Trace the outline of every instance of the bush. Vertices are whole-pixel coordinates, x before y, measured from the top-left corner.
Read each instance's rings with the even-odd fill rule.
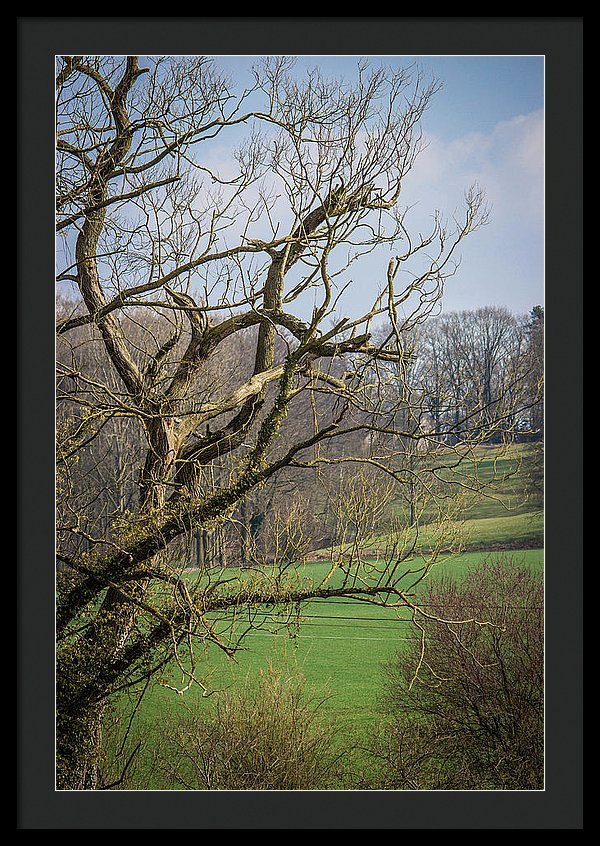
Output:
[[[378,787],[382,789],[543,790],[543,579],[502,558],[471,570],[459,585],[447,580],[436,583],[428,592],[422,633],[409,648],[398,652],[385,666],[382,708],[388,716],[372,747],[378,761]]]
[[[169,728],[162,757],[169,781],[176,788],[199,790],[304,790],[327,789],[336,773],[336,759],[331,749],[332,731],[320,717],[318,707],[306,699],[303,680],[297,674],[287,675],[270,667],[253,684],[249,679],[243,689],[221,692],[209,714],[190,714]]]

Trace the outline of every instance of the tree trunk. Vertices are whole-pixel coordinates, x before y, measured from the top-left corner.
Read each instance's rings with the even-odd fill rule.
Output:
[[[58,790],[94,790],[101,786],[100,769],[102,746],[102,732],[105,704],[101,703],[88,703],[67,713],[58,710],[56,750],[56,786]]]
[[[148,587],[148,579],[133,583],[127,596],[115,588],[109,588],[94,623],[77,639],[62,645],[57,662],[57,720],[56,725],[57,789],[84,790],[101,788],[99,767],[101,760],[104,718],[111,691],[120,675],[116,667],[135,625],[138,614],[136,601],[142,598]]]

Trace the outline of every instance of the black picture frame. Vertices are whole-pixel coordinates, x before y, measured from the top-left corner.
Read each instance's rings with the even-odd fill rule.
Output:
[[[582,829],[583,766],[582,761],[582,599],[583,595],[582,512],[582,348],[583,250],[582,241],[583,19],[579,17],[96,17],[17,17],[18,78],[18,500],[18,690],[17,829]],[[75,793],[54,791],[54,335],[54,273],[53,197],[54,193],[54,55],[65,53],[295,54],[328,55],[541,55],[545,56],[546,186],[545,318],[546,332],[546,671],[546,790],[538,792],[336,793],[229,793],[213,794],[121,792]]]

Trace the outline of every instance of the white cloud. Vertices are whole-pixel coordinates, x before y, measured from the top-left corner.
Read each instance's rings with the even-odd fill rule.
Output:
[[[427,138],[427,145],[405,182],[403,201],[408,206],[415,204],[409,216],[409,228],[426,229],[429,217],[438,209],[448,219],[464,205],[464,193],[475,182],[484,190],[490,209],[489,225],[465,240],[459,249],[462,260],[459,274],[447,285],[444,300],[448,309],[470,308],[488,304],[504,304],[516,311],[526,312],[534,305],[543,301],[544,257],[544,118],[541,110],[498,123],[490,133],[471,133],[449,141],[432,135]]]
[[[544,157],[543,112],[537,111],[527,115],[520,115],[497,124],[490,134],[472,133],[447,142],[433,135],[426,139],[427,146],[418,159],[412,172],[407,178],[404,198],[407,204],[417,202],[419,209],[430,212],[436,209],[451,214],[462,201],[464,191],[476,182],[483,188],[492,209],[492,224],[503,229],[517,224],[536,231],[541,231],[543,219],[543,169]]]

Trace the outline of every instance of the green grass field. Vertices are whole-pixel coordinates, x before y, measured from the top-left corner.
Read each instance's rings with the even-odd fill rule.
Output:
[[[246,635],[242,649],[233,661],[215,646],[201,656],[197,671],[212,695],[204,697],[200,688],[194,685],[182,696],[166,685],[176,687],[183,682],[180,672],[172,670],[147,692],[132,727],[129,746],[143,736],[147,748],[141,753],[137,763],[140,780],[145,789],[165,789],[159,778],[150,773],[152,752],[157,731],[164,731],[178,716],[191,711],[201,713],[211,706],[218,691],[242,684],[273,665],[293,674],[301,673],[305,680],[307,697],[312,701],[321,703],[320,713],[335,724],[340,747],[350,747],[365,737],[377,719],[377,703],[382,680],[382,663],[396,651],[408,643],[413,630],[408,612],[381,608],[366,603],[340,599],[310,601],[303,606],[301,616],[286,624],[283,617],[272,611],[253,621],[261,626]],[[431,578],[443,576],[459,579],[468,567],[489,556],[487,552],[473,552],[451,557],[437,568]],[[543,567],[543,552],[540,548],[509,552],[510,560],[539,573]],[[328,566],[324,561],[305,565],[315,578],[321,578]]]
[[[209,691],[217,691],[240,685],[272,664],[303,675],[310,698],[322,702],[322,713],[335,722],[341,743],[364,736],[377,717],[377,702],[382,680],[381,663],[408,642],[413,630],[408,609],[384,609],[367,603],[343,599],[319,600],[304,603],[298,617],[286,622],[281,612],[267,611],[253,618],[254,628],[248,632],[235,660],[228,659],[222,651],[213,646],[200,657],[197,671]],[[519,496],[517,475],[508,477],[493,500],[473,501],[464,522],[467,551],[459,555],[448,555],[432,568],[428,578],[448,577],[459,580],[467,568],[491,556],[499,556],[537,572],[543,572],[543,513],[540,498]],[[141,788],[161,789],[165,786],[149,774],[151,750],[157,730],[163,732],[181,711],[209,708],[213,700],[195,685],[182,696],[168,687],[182,685],[181,672],[174,669],[148,690],[133,723],[128,741],[129,748],[140,737],[146,737],[149,748],[142,752],[136,765]],[[319,581],[331,566],[326,560],[302,564],[302,576]],[[477,472],[498,473],[492,454],[483,457]],[[124,716],[130,707],[127,700],[122,703]],[[239,620],[242,627],[249,621]]]
[[[336,718],[354,723],[367,720],[375,707],[381,663],[410,639],[412,629],[410,612],[406,609],[385,609],[365,603],[343,599],[329,599],[307,602],[298,623],[283,627],[276,625],[277,615],[266,615],[264,628],[250,633],[245,640],[245,649],[234,664],[219,654],[211,664],[214,674],[211,682],[224,686],[239,683],[245,676],[267,666],[272,659],[291,661],[304,675],[308,685],[319,698],[329,696],[327,707],[335,712]],[[489,553],[477,552],[452,557],[438,566],[431,578],[442,576],[459,579],[468,566],[486,558]],[[543,564],[542,550],[523,550],[509,555],[512,560],[535,571],[541,571]],[[324,575],[328,565],[319,562],[307,565],[307,569],[314,569],[316,580]]]

